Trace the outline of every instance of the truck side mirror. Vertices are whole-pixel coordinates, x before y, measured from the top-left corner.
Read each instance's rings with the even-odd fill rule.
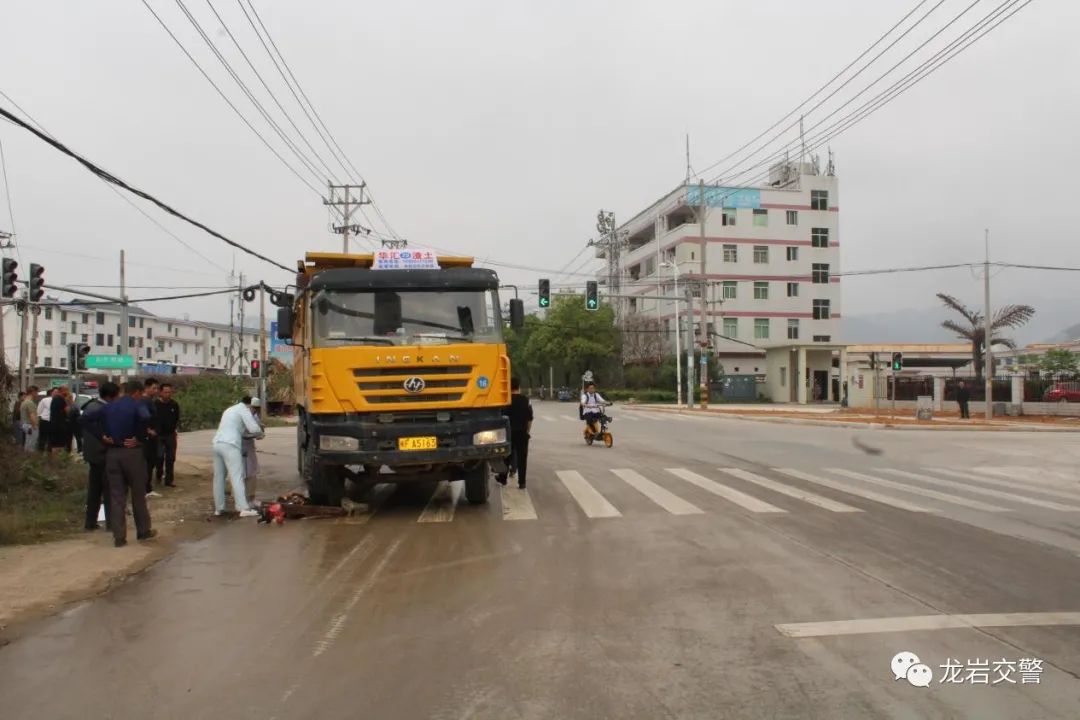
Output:
[[[281,340],[291,340],[294,328],[294,312],[292,306],[279,308],[277,315],[277,338]]]
[[[511,299],[509,303],[510,324],[512,329],[518,330],[524,327],[524,305],[522,300],[518,299]]]

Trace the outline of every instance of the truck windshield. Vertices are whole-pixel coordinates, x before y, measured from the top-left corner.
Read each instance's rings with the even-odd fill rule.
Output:
[[[434,345],[465,342],[488,343],[502,343],[502,327],[497,292],[493,290],[464,290],[460,291],[409,290],[348,291],[321,291],[312,298],[313,347],[331,347],[347,345]]]

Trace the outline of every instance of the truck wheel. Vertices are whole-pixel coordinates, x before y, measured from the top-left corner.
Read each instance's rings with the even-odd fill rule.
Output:
[[[308,480],[308,492],[311,503],[315,505],[339,507],[344,496],[345,484],[345,478],[339,466],[327,466],[314,460],[312,470],[312,474]]]
[[[476,467],[466,470],[464,479],[465,485],[465,495],[467,500],[473,504],[485,504],[488,500],[490,487],[489,478],[490,470],[489,465],[486,461],[478,464]]]

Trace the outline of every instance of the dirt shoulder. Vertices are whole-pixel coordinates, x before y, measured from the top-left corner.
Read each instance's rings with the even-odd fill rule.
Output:
[[[66,605],[101,594],[128,577],[142,571],[169,554],[180,541],[195,538],[208,532],[211,526],[206,521],[211,505],[211,467],[208,457],[177,461],[176,467],[176,489],[163,489],[164,497],[148,499],[153,527],[158,530],[158,537],[146,542],[135,541],[129,513],[129,544],[123,548],[114,548],[111,535],[103,530],[83,534],[77,537],[39,544],[2,547],[0,553],[0,630],[5,630],[16,624],[58,611]]]
[[[1007,431],[1080,431],[1080,418],[1045,416],[997,417],[989,423],[982,416],[964,420],[955,411],[935,412],[933,420],[927,421],[917,419],[913,410],[897,410],[894,415],[885,410],[877,414],[866,410],[837,410],[824,412],[819,409],[804,411],[773,408],[759,410],[744,407],[726,408],[721,405],[702,410],[698,408],[683,409],[672,406],[646,405],[637,405],[636,408],[658,412],[669,412],[712,415],[769,422],[846,426],[850,425],[916,429]]]

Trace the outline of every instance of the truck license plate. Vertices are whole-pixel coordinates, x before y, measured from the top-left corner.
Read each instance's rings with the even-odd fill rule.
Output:
[[[433,436],[427,436],[425,437],[403,437],[398,439],[398,449],[404,451],[429,450],[438,449],[437,438]]]

